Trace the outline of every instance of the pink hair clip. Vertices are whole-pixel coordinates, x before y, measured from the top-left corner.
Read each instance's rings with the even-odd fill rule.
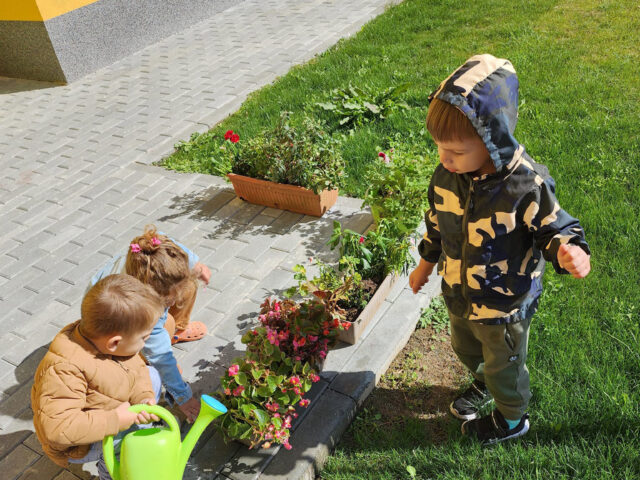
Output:
[[[152,243],[155,247],[156,246],[161,244],[161,239],[160,241],[157,237],[153,237],[152,239]]]
[[[142,250],[141,249],[138,243],[134,243],[130,244],[131,251],[134,253],[138,253]]]

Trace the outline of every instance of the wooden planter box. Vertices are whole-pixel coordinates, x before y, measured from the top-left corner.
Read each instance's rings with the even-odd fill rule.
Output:
[[[337,202],[338,190],[324,190],[319,195],[308,189],[298,186],[281,184],[230,173],[228,177],[232,183],[235,192],[238,197],[248,202],[274,208],[281,209],[303,214],[320,217]]]
[[[388,296],[391,290],[400,277],[394,274],[390,274],[382,282],[365,308],[354,322],[351,323],[351,327],[347,330],[340,330],[338,337],[339,340],[350,344],[355,344],[359,339],[366,328]]]

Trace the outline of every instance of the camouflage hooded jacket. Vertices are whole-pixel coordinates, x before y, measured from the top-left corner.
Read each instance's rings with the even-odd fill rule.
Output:
[[[583,230],[578,221],[561,209],[555,196],[555,184],[546,167],[533,161],[513,136],[517,119],[518,81],[514,68],[509,61],[488,55],[478,55],[471,58],[442,83],[429,99],[437,98],[453,105],[462,111],[471,122],[486,146],[497,172],[480,177],[449,172],[441,164],[435,169],[428,192],[430,209],[425,216],[427,230],[419,246],[420,255],[425,261],[438,264],[438,273],[443,277],[442,290],[448,308],[453,315],[489,324],[517,322],[535,313],[542,288],[543,258],[552,263],[557,273],[569,273],[558,265],[557,252],[560,245],[569,243],[578,245],[589,253]]]

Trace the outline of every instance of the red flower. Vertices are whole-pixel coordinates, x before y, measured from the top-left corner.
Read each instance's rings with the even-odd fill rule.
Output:
[[[365,239],[362,235],[359,240],[360,245],[361,244],[364,243]]]
[[[230,138],[229,140],[233,143],[237,143],[239,140],[239,135],[234,133]]]
[[[224,138],[225,140],[229,140],[234,134],[233,130],[229,130],[225,133]]]

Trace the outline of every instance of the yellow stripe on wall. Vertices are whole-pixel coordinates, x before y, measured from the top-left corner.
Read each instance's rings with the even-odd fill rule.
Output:
[[[98,1],[100,0],[0,0],[0,21],[45,21]]]

